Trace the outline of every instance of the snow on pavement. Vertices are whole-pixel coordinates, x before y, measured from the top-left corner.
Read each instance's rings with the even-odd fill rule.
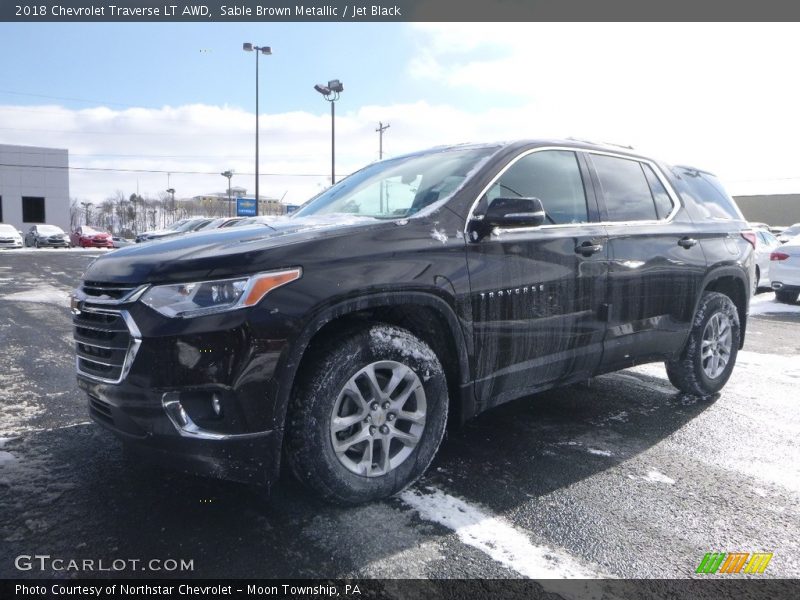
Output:
[[[595,578],[603,576],[598,570],[588,568],[567,554],[549,547],[534,545],[525,533],[518,530],[499,517],[433,487],[428,487],[423,491],[413,489],[407,490],[400,495],[401,500],[416,510],[421,518],[438,523],[454,531],[461,541],[483,552],[493,559],[525,577],[538,579]],[[560,591],[556,582],[542,583],[547,591]]]
[[[63,306],[69,306],[69,291],[47,284],[43,284],[34,289],[16,292],[0,296],[0,299],[19,302],[31,302],[49,304],[53,304]]]
[[[770,292],[757,295],[751,298],[749,314],[751,316],[774,314],[782,314],[791,313],[800,314],[800,304],[791,304],[779,303],[775,298],[775,294]]]

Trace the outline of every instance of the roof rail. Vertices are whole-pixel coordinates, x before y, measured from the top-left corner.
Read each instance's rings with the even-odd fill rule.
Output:
[[[627,145],[608,142],[600,142],[578,138],[570,136],[570,137],[565,138],[571,141],[581,142],[601,146],[612,146],[621,148],[629,150],[634,150],[634,147],[631,145]]]

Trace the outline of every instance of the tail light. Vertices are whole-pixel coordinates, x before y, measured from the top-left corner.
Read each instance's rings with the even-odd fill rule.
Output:
[[[751,231],[745,231],[741,233],[741,237],[745,239],[755,250],[756,246],[756,234]]]
[[[770,261],[782,261],[787,260],[790,256],[787,254],[783,252],[777,251],[775,251],[770,254]]]

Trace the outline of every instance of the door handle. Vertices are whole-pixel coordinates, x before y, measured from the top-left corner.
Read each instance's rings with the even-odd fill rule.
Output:
[[[683,248],[688,249],[696,245],[698,242],[695,238],[684,237],[679,239],[677,243]]]
[[[600,252],[603,250],[603,245],[588,240],[575,247],[575,252],[584,256],[587,257]]]

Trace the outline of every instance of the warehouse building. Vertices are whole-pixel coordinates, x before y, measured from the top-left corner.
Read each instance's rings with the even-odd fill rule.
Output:
[[[10,224],[25,232],[34,224],[45,223],[60,226],[64,231],[69,232],[70,224],[69,197],[69,167],[68,150],[61,149],[0,144],[0,222]]]
[[[800,194],[771,194],[769,195],[758,195],[736,196],[734,198],[745,217],[748,221],[766,223],[772,226],[788,226],[800,222]]]

